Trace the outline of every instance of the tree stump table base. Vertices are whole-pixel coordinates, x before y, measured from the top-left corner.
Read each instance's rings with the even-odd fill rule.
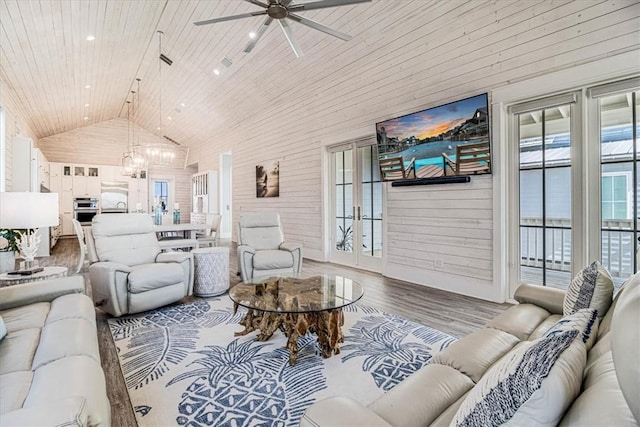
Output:
[[[255,309],[249,310],[239,323],[244,327],[244,331],[236,332],[233,336],[243,336],[255,331],[259,331],[256,341],[268,341],[279,328],[287,338],[287,348],[290,354],[289,361],[291,366],[295,365],[298,352],[298,339],[308,333],[316,333],[318,345],[324,359],[340,352],[339,344],[344,342],[342,327],[344,323],[344,316],[341,308],[324,311],[307,313],[279,313],[262,311]],[[234,303],[234,315],[237,311],[238,305]]]

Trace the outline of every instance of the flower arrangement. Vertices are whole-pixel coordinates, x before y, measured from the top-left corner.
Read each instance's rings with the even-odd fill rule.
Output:
[[[0,229],[0,251],[11,252],[20,252],[19,246],[21,235],[29,231],[25,229]]]

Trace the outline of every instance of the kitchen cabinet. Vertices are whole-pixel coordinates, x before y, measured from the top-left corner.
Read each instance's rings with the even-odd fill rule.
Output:
[[[12,191],[31,192],[40,192],[40,179],[39,175],[40,163],[47,160],[34,145],[33,140],[19,135],[13,138],[12,171]]]
[[[38,175],[38,180],[40,185],[46,187],[44,188],[50,189],[50,165],[43,153],[39,150],[36,150],[37,159]]]
[[[61,164],[57,163],[49,163],[49,188],[51,192],[59,194],[59,204],[60,202],[60,194],[62,190],[62,168]]]
[[[73,167],[73,197],[82,197],[86,196],[93,197],[99,197],[101,190],[101,180],[98,167],[76,166]]]

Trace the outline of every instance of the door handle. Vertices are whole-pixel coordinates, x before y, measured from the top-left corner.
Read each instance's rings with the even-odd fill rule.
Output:
[[[361,219],[360,210],[360,206],[358,206],[357,209],[357,220],[360,220]]]

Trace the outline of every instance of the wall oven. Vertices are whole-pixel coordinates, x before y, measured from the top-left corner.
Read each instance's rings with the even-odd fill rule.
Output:
[[[98,213],[98,198],[74,198],[74,218],[79,221],[81,225],[91,225],[93,217]]]

